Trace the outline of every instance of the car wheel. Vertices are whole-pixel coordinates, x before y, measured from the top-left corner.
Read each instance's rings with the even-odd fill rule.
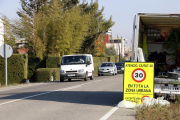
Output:
[[[71,80],[72,79],[68,79],[69,83]]]
[[[98,76],[101,76],[99,73]]]
[[[84,81],[87,81],[88,77],[88,73],[87,71],[84,79]]]
[[[92,71],[92,77],[91,75],[90,80],[93,80],[94,78],[94,71]]]
[[[101,74],[101,76],[104,76],[104,74]]]
[[[60,79],[60,82],[64,82],[64,79]]]

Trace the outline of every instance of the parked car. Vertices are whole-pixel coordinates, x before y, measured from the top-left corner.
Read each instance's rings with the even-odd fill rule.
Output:
[[[115,64],[117,68],[117,72],[120,73],[124,73],[124,62],[116,62]]]
[[[102,76],[106,74],[117,75],[117,70],[116,65],[112,62],[106,62],[102,63],[98,70],[98,76]]]

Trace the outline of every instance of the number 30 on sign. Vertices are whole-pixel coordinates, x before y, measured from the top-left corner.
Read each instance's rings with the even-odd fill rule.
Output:
[[[146,77],[146,73],[143,69],[139,68],[135,69],[132,73],[132,79],[136,82],[140,82],[144,81]]]

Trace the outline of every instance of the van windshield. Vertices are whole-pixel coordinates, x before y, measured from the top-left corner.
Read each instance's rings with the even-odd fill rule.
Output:
[[[66,65],[79,64],[86,64],[86,56],[65,56],[67,57],[63,57],[61,63],[61,65]]]

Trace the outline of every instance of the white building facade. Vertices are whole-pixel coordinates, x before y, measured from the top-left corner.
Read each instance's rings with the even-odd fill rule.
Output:
[[[118,38],[114,38],[114,36],[111,41],[110,39],[110,43],[106,43],[106,47],[109,48],[110,47],[114,47],[116,51],[116,53],[118,56],[120,52],[121,57],[124,57],[124,40],[127,40],[122,37]]]
[[[0,18],[0,46],[4,44],[4,27],[3,22]]]

